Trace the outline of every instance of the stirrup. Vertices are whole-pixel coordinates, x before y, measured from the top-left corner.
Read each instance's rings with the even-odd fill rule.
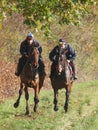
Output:
[[[78,79],[77,76],[74,76],[74,80],[77,80]]]
[[[79,78],[73,73],[72,76],[73,79],[76,80]]]
[[[17,72],[15,72],[15,75],[17,76],[21,75]]]

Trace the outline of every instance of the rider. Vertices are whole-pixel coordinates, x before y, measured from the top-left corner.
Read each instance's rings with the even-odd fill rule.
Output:
[[[72,67],[73,75],[74,79],[77,79],[75,68],[74,62],[73,61],[75,60],[76,56],[75,50],[67,43],[66,42],[64,39],[59,39],[59,45],[55,46],[52,51],[51,51],[49,55],[49,59],[53,62],[51,66],[51,71],[50,78],[53,78],[55,74],[55,70],[56,60],[55,58],[59,51],[59,48],[63,49],[63,52],[66,51],[65,57],[66,55],[67,60],[71,66]]]
[[[20,52],[22,56],[19,60],[16,72],[15,73],[16,76],[19,76],[20,75],[25,64],[27,60],[30,49],[30,48],[32,45],[38,48],[40,56],[39,57],[39,71],[41,76],[45,76],[45,66],[41,55],[42,51],[42,47],[39,42],[34,39],[34,36],[30,31],[27,35],[26,39],[21,43],[20,48]]]

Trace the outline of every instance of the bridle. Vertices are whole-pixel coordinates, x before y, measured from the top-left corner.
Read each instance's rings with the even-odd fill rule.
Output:
[[[59,48],[59,52],[56,58],[57,60],[56,68],[57,74],[57,75],[61,75],[64,74],[65,76],[65,72],[68,64],[67,61],[66,56],[63,50],[64,49]]]
[[[39,52],[37,47],[32,47],[29,54],[29,62],[33,70],[33,68],[38,68],[39,66],[38,59],[39,61]]]

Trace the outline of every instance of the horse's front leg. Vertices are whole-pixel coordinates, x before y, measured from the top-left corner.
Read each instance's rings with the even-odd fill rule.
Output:
[[[22,93],[23,89],[23,85],[24,84],[20,83],[19,96],[17,100],[14,104],[14,106],[16,109],[19,105],[20,100]]]
[[[34,100],[34,108],[33,109],[35,113],[37,110],[39,99],[38,100],[38,95],[40,90],[39,89],[39,84],[37,84],[34,89],[35,93]]]
[[[54,89],[54,103],[53,101],[54,105],[54,110],[57,111],[58,111],[58,105],[57,107],[58,101],[58,90]]]
[[[68,106],[70,93],[70,88],[69,87],[71,86],[67,86],[65,95],[66,95],[65,103],[64,108],[65,112],[69,111],[68,110]]]
[[[27,86],[25,84],[24,92],[25,90],[25,94],[26,104],[26,111],[25,115],[29,115],[29,106],[28,105],[29,95]]]

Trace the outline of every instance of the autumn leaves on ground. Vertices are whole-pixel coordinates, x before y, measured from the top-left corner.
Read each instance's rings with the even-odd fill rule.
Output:
[[[15,93],[17,86],[18,85],[19,85],[18,79],[14,76],[14,72],[15,66],[12,64],[7,62],[1,61],[0,62],[0,102],[5,100],[3,99],[6,98],[10,96],[13,96]]]

